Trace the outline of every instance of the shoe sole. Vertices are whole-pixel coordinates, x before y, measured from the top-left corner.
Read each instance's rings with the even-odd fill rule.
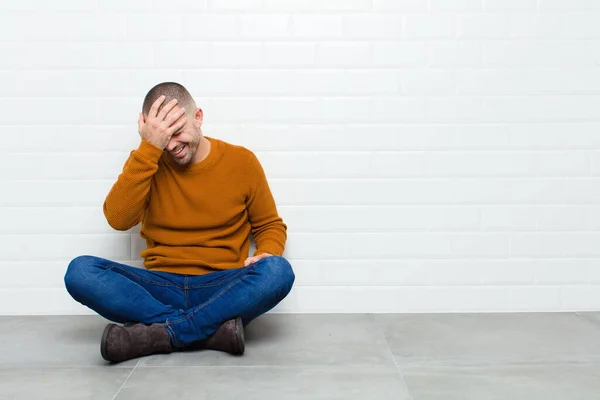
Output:
[[[102,335],[101,344],[101,356],[107,361],[113,361],[108,357],[107,350],[107,339],[108,335],[113,328],[118,325],[112,324],[108,324],[105,328]]]
[[[245,341],[243,325],[241,317],[237,317],[235,321],[236,327],[236,340],[237,344],[238,354],[243,354],[245,350]]]

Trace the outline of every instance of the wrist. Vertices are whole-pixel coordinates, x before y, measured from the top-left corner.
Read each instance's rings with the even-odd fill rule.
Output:
[[[142,139],[138,148],[136,151],[143,156],[149,159],[158,161],[157,160],[162,156],[163,150],[154,144],[144,139]]]
[[[165,149],[163,148],[166,146],[162,146],[162,144],[152,139],[148,138],[142,138],[142,141],[144,141],[161,150],[161,151]]]

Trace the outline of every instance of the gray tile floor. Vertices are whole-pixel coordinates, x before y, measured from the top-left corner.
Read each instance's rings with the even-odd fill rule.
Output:
[[[213,351],[195,351],[152,356],[114,365],[106,363],[99,354],[99,342],[105,322],[101,317],[85,316],[0,317],[0,399],[166,399],[317,399],[372,399],[457,400],[508,399],[513,400],[600,399],[600,313],[556,313],[543,314],[268,314],[254,321],[246,329],[246,354],[240,357]]]

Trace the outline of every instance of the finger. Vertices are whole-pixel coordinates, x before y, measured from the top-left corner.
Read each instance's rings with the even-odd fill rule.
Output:
[[[187,121],[187,117],[184,115],[182,115],[172,126],[171,125],[167,131],[168,134],[172,135],[185,125]]]
[[[158,112],[159,108],[162,104],[166,98],[166,96],[162,95],[153,103],[148,113],[148,116],[151,117],[156,117],[156,116]]]
[[[160,121],[164,121],[166,116],[177,104],[177,99],[172,99],[170,102],[163,106],[163,107],[159,112],[156,118]]]
[[[185,114],[185,108],[181,107],[177,107],[179,108],[174,108],[170,111],[166,117],[165,121],[168,126],[170,126],[176,121],[183,115]]]

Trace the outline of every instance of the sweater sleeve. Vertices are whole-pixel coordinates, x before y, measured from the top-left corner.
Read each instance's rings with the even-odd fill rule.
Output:
[[[271,192],[263,169],[259,161],[255,155],[251,153],[247,169],[247,179],[249,183],[249,194],[246,202],[251,228],[256,244],[256,250],[254,256],[265,253],[281,256],[283,253],[287,237],[287,226],[278,214],[275,202]]]
[[[130,153],[121,173],[107,196],[103,206],[104,214],[110,226],[117,230],[127,230],[138,224],[148,203],[152,178],[158,168],[158,162],[163,151],[157,147],[142,139],[138,148]]]

